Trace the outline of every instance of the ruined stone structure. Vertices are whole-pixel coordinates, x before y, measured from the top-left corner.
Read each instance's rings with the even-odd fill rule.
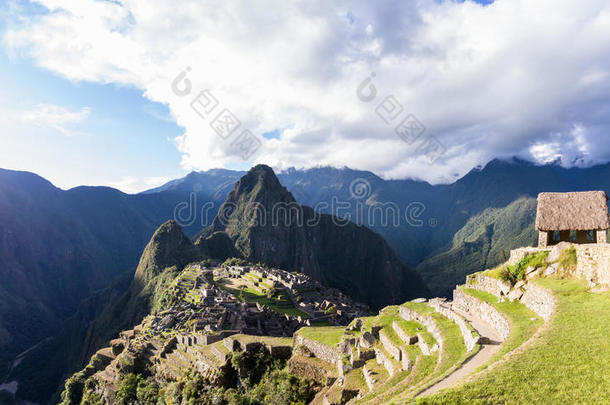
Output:
[[[538,246],[542,248],[564,241],[582,244],[589,243],[607,243],[607,230],[610,226],[608,215],[607,196],[604,191],[591,191],[589,192],[552,193],[539,193],[536,222],[536,229],[539,233],[539,241]]]

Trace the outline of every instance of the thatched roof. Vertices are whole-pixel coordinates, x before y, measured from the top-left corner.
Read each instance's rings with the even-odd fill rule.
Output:
[[[536,222],[536,230],[543,231],[582,230],[587,230],[608,229],[610,226],[608,214],[607,197],[605,191],[590,191],[588,192],[550,193],[540,193],[538,196],[538,202]]]

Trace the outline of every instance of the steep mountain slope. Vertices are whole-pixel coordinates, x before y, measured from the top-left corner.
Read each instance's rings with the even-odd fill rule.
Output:
[[[80,187],[66,191],[55,188],[49,182],[31,173],[0,170],[0,273],[4,282],[0,284],[0,382],[4,382],[10,364],[17,355],[55,333],[72,317],[77,317],[83,329],[99,311],[96,303],[117,299],[128,286],[143,248],[156,228],[165,221],[176,216],[187,236],[192,236],[210,223],[235,182],[244,173],[227,170],[194,173],[149,192],[133,196],[106,187]],[[470,229],[469,222],[489,208],[502,209],[521,197],[534,197],[541,191],[581,191],[595,189],[610,191],[610,164],[591,167],[566,169],[556,165],[540,166],[514,159],[508,161],[494,160],[483,168],[477,168],[453,184],[435,186],[411,180],[384,180],[369,172],[346,169],[320,168],[305,170],[288,170],[279,174],[279,179],[300,203],[312,206],[317,211],[347,217],[380,233],[404,263],[413,268],[417,266],[431,283],[436,295],[447,293],[449,280],[455,280],[467,273],[480,270],[479,266],[490,267],[501,258],[501,251],[515,245],[491,238],[493,247],[488,247],[490,237],[481,232],[486,221],[472,228],[477,237],[455,239],[456,233]],[[358,217],[360,210],[371,210],[394,203],[397,207],[399,221],[396,227],[391,220],[384,225],[379,219],[379,213]],[[225,234],[219,234],[205,243],[215,249],[224,248],[226,255],[235,256],[234,246]],[[95,291],[110,285],[111,280],[126,272],[126,282],[117,282],[116,294],[99,298]],[[513,237],[520,238],[522,246],[532,244],[527,235],[528,221],[514,223]],[[27,357],[20,362],[20,368],[29,363],[30,370],[43,368]],[[363,194],[354,193],[350,186],[369,183]],[[418,211],[410,219],[404,214],[412,203]],[[336,281],[350,285],[350,277]],[[535,212],[529,207],[523,218]],[[83,340],[75,333],[74,342]],[[74,314],[80,303],[83,310]],[[347,252],[355,251],[346,243]]]
[[[532,198],[522,198],[503,208],[488,208],[481,213],[473,217],[454,235],[453,244],[451,249],[430,258],[421,263],[417,268],[427,284],[431,289],[444,296],[448,295],[456,285],[464,281],[467,275],[472,273],[472,269],[492,268],[504,261],[503,251],[506,256],[512,249],[537,243],[534,227],[536,208],[536,200]]]
[[[107,187],[79,187],[65,191],[57,188],[43,178],[31,173],[6,170],[0,170],[0,275],[3,281],[0,285],[0,382],[4,382],[16,356],[56,333],[75,312],[81,303],[99,289],[108,287],[113,279],[125,272],[135,268],[144,246],[157,227],[166,220],[173,217],[176,207],[187,206],[186,211],[201,212],[205,203],[212,203],[207,223],[200,215],[185,227],[191,236],[209,223],[215,214],[215,209],[227,195],[222,186],[228,181],[225,177],[208,176],[207,188],[191,194],[178,193],[170,190],[154,194],[128,195]],[[83,311],[83,316],[92,311]]]
[[[357,225],[330,215],[316,213],[313,209],[298,204],[292,195],[281,185],[270,166],[259,165],[253,168],[236,183],[211,226],[202,233],[201,238],[219,231],[226,233],[235,243],[236,247],[249,262],[260,262],[290,270],[299,271],[341,290],[353,297],[376,307],[402,301],[408,298],[427,294],[427,290],[417,273],[403,265],[393,251],[379,235],[363,226]]]

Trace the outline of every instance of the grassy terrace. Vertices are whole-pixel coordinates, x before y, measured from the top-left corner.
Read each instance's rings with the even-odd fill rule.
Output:
[[[280,301],[274,298],[269,298],[264,294],[252,288],[245,288],[243,291],[243,300],[247,302],[253,302],[268,306],[276,312],[293,316],[300,316],[304,319],[310,318],[310,316],[292,305],[288,306],[286,305],[286,301]],[[225,290],[231,292],[237,297],[241,299],[241,295],[242,291],[238,290],[238,289],[227,286],[225,281],[221,279],[220,280],[216,280],[219,286]]]
[[[443,349],[440,362],[429,376],[425,378],[418,384],[414,384],[413,388],[407,391],[403,395],[404,398],[409,398],[424,389],[443,379],[452,372],[470,357],[476,353],[478,349],[468,352],[464,343],[462,334],[459,328],[454,322],[437,312],[427,304],[416,304],[419,308],[411,307],[419,312],[426,311],[436,322],[443,337]],[[426,308],[420,308],[425,305]]]
[[[436,312],[435,311],[431,306],[424,302],[425,303],[411,302],[407,302],[401,305],[401,306],[412,309],[422,315],[434,314]]]
[[[539,279],[537,283],[553,292],[557,300],[557,310],[548,327],[535,342],[518,355],[501,364],[475,381],[454,389],[438,394],[420,402],[432,404],[547,404],[593,404],[610,403],[610,343],[608,336],[610,329],[610,293],[593,294],[588,292],[585,284],[581,281],[569,280]]]
[[[406,391],[411,387],[417,384],[433,372],[437,364],[439,352],[434,353],[430,356],[422,356],[417,348],[412,346],[408,349],[413,351],[408,354],[414,357],[418,356],[414,367],[409,371],[402,371],[386,381],[383,385],[356,403],[378,404],[393,399]]]
[[[358,390],[363,393],[365,393],[369,390],[364,377],[362,368],[351,370],[351,371],[345,375],[344,388],[350,390]]]
[[[398,399],[408,400],[418,391],[425,388],[443,378],[474,353],[467,353],[459,327],[449,319],[438,313],[426,303],[416,303],[410,302],[403,305],[414,310],[423,315],[430,315],[437,323],[444,338],[444,344],[443,353],[436,352],[429,356],[423,356],[416,347],[403,345],[412,359],[419,357],[413,369],[409,373],[403,372],[399,373],[388,381],[384,386],[384,388],[365,397],[363,402],[372,403],[392,403]],[[436,340],[424,329],[421,334],[431,346]],[[380,314],[378,323],[389,323],[391,329],[391,321],[387,318]],[[417,328],[418,323],[410,322],[404,328]],[[442,356],[439,364],[438,355]]]
[[[359,337],[366,331],[370,332],[376,318],[376,316],[368,316],[370,317],[365,317],[357,318],[353,320],[352,321],[346,328],[346,333],[355,337]],[[358,319],[362,320],[362,326],[361,330],[357,331],[348,331],[347,329],[354,326],[357,320]]]
[[[237,334],[230,337],[235,339],[242,343],[246,344],[256,342],[267,344],[273,346],[292,346],[292,338],[277,337],[265,336],[257,336],[251,335]]]
[[[419,332],[420,332],[424,329],[423,326],[418,323],[414,321],[407,321],[399,317],[398,316],[395,320],[395,321],[398,325],[404,332],[410,336],[414,336]]]
[[[415,331],[414,334],[416,334],[417,329],[423,330],[423,327],[415,322],[408,322],[403,320],[398,313],[398,306],[391,306],[383,309],[374,322],[374,325],[381,326],[383,332],[393,344],[400,347],[406,344],[404,343],[393,329],[392,325],[394,321],[402,321],[406,323],[408,328],[403,330]]]
[[[536,314],[518,301],[512,302],[498,302],[498,298],[491,294],[481,291],[464,287],[460,287],[464,292],[490,304],[507,317],[511,326],[511,332],[509,337],[503,344],[501,348],[490,361],[489,364],[499,359],[505,354],[513,350],[530,338],[543,323],[543,320]]]
[[[297,333],[305,338],[325,344],[329,346],[334,347],[340,342],[343,336],[344,331],[344,327],[340,326],[324,326],[320,327],[305,327],[300,329],[295,333]]]

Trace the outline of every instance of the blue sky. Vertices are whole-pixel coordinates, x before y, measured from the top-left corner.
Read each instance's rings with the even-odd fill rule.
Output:
[[[180,154],[176,148],[174,140],[182,131],[172,119],[166,106],[161,103],[152,102],[144,97],[141,90],[123,85],[71,81],[45,69],[38,68],[29,59],[14,55],[10,57],[5,48],[0,54],[0,109],[26,111],[35,109],[40,105],[58,105],[75,112],[88,107],[91,114],[81,122],[68,126],[80,135],[66,136],[56,129],[41,127],[20,127],[17,134],[3,131],[0,137],[0,166],[9,169],[33,171],[50,180],[59,187],[68,188],[79,185],[111,185],[118,186],[127,191],[135,191],[143,187],[183,175],[187,171],[180,166]]]
[[[239,1],[184,0],[184,7],[176,7],[174,0],[159,0],[143,9],[135,0],[10,0],[0,3],[0,167],[36,172],[64,189],[78,185],[110,185],[131,193],[146,189],[193,171],[220,167],[243,169],[261,161],[278,169],[327,165],[370,170],[386,178],[417,178],[435,183],[449,182],[493,158],[515,155],[541,163],[561,159],[564,165],[588,165],[609,160],[610,94],[610,5],[602,0],[584,0],[577,4],[568,0],[387,1],[315,2],[313,6],[270,1],[248,9]],[[239,129],[225,137],[212,129],[211,116],[204,119],[191,108],[195,95],[205,88],[220,104],[215,113],[226,107],[240,122]],[[394,126],[405,117],[416,117],[425,131],[416,143],[398,135]],[[246,129],[261,141],[256,154],[244,156],[238,141]],[[171,85],[184,69],[191,89],[186,98],[176,93]],[[368,77],[378,96],[371,104],[355,96]],[[390,123],[379,114],[390,99],[396,108],[398,121]],[[422,152],[430,144],[441,146],[438,156]]]

